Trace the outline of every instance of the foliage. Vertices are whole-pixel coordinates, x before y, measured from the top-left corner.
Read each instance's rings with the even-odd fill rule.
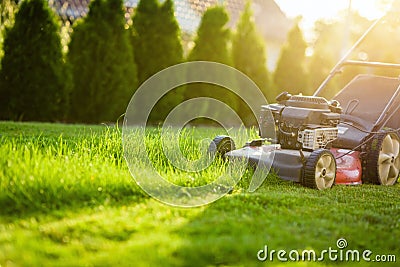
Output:
[[[325,23],[321,21],[315,24],[316,31],[318,32],[316,41],[313,46],[313,54],[309,62],[308,67],[310,75],[310,87],[314,89],[318,88],[318,87],[329,73],[339,59],[340,57],[340,50],[336,46],[341,43],[339,39],[332,43],[332,36],[339,37],[337,30],[340,30],[334,25]]]
[[[363,33],[367,28],[367,20],[357,15],[353,14],[352,19],[352,26],[346,28],[343,21],[333,23],[321,21],[316,22],[315,26],[315,30],[317,37],[313,45],[313,49],[314,51],[309,63],[309,71],[311,75],[310,80],[310,86],[315,90],[329,73],[334,66],[347,51],[350,47]],[[343,75],[339,75],[328,84],[329,90],[324,92],[325,96],[332,97],[337,92],[358,73],[363,70],[358,68],[353,67],[345,70],[347,71]]]
[[[269,75],[267,68],[266,50],[264,41],[257,30],[254,19],[251,7],[251,2],[248,1],[237,25],[236,31],[232,39],[232,58],[234,67],[248,76],[258,87],[267,99],[269,102],[274,101],[276,94],[271,85]],[[253,125],[257,123],[257,119],[250,116],[251,112],[243,101],[240,101],[238,112],[242,118],[246,118],[246,125]],[[242,88],[242,94],[246,95],[246,88]]]
[[[133,35],[132,42],[135,52],[135,61],[138,67],[138,77],[139,85],[141,84],[153,74],[160,70],[157,56],[163,53],[158,52],[156,57],[152,55],[157,52],[158,42],[159,40],[164,33],[159,32],[156,26],[161,27],[157,24],[159,15],[159,5],[158,0],[139,1],[133,19]]]
[[[64,65],[59,33],[59,25],[54,15],[48,6],[47,1],[40,0],[23,1],[15,17],[15,23],[11,28],[7,29],[4,41],[4,56],[1,63],[0,86],[0,119],[45,121],[50,120],[59,120],[64,118],[67,103],[66,96],[68,85],[68,76]]]
[[[71,119],[75,121],[88,122],[116,121],[124,111],[133,93],[137,86],[137,76],[133,52],[129,37],[129,32],[125,28],[125,23],[124,12],[122,6],[123,0],[95,0],[90,5],[90,9],[88,15],[79,23],[74,28],[69,47],[68,61],[72,74],[74,87],[71,96]]]
[[[289,31],[286,44],[281,48],[281,52],[274,75],[274,82],[278,89],[278,91],[287,91],[293,94],[303,93],[304,94],[309,94],[311,93],[308,86],[308,80],[305,68],[305,52],[307,45],[303,37],[303,35],[297,22],[294,27]]]
[[[229,47],[231,39],[231,33],[227,25],[229,20],[229,16],[224,6],[213,6],[215,7],[208,8],[203,15],[198,29],[193,48],[189,54],[188,59],[190,61],[207,61],[220,63],[228,65],[232,65],[231,54]],[[231,92],[224,88],[219,87],[215,85],[205,84],[198,83],[187,85],[185,95],[186,99],[201,97],[207,97],[219,100],[224,102],[230,107],[238,112],[240,107],[240,99]],[[202,113],[207,114],[217,113],[217,110],[210,110],[206,104],[202,108]],[[207,70],[200,70],[208,74],[209,79],[212,79],[213,75],[218,75],[218,73],[207,73]],[[224,77],[225,80],[234,79],[231,77]],[[198,123],[205,123],[205,121],[199,120]]]
[[[160,56],[159,63],[159,68],[165,68],[175,64],[181,63],[183,60],[183,50],[181,42],[181,34],[180,30],[179,25],[175,17],[174,10],[174,5],[172,0],[167,0],[160,6],[159,15],[159,30],[162,34],[162,37],[158,45],[162,47],[162,52],[158,55]]]
[[[394,17],[387,16],[383,23],[378,24],[377,26],[353,54],[353,58],[359,60],[378,61],[392,63],[400,63],[400,52],[398,48],[398,45],[400,41],[400,31],[399,26],[398,13],[396,12]],[[353,25],[352,33],[354,41],[360,37],[364,30],[370,26],[372,22],[367,20],[356,13],[354,13],[351,20]],[[391,69],[368,69],[367,71],[374,74],[394,77],[398,77],[400,74],[399,70]]]
[[[14,22],[14,18],[17,7],[16,3],[12,0],[3,0],[1,1],[0,10],[0,61],[4,53],[3,52],[2,47],[4,39],[5,29],[11,27]]]
[[[262,91],[269,101],[272,101],[276,95],[273,93],[269,83],[269,75],[266,64],[266,50],[264,41],[258,32],[255,24],[253,14],[251,8],[251,2],[247,2],[247,3],[239,21],[237,27],[236,32],[233,36],[232,41],[232,50],[233,66],[237,69],[241,71],[252,79]]]
[[[231,65],[231,61],[230,52],[228,48],[231,35],[229,30],[226,25],[229,20],[229,16],[226,10],[223,6],[215,6],[206,10],[206,11],[203,15],[200,25],[197,32],[197,36],[195,40],[195,45],[189,55],[188,60],[192,61],[203,60],[211,61]]]
[[[260,266],[256,253],[267,245],[269,250],[303,251],[313,249],[319,254],[330,247],[335,248],[338,238],[346,238],[349,250],[372,250],[371,260],[377,254],[391,254],[399,257],[400,249],[398,245],[400,186],[385,187],[365,184],[360,186],[334,186],[331,190],[321,191],[305,188],[292,182],[282,181],[272,173],[255,193],[246,192],[252,172],[247,172],[232,193],[212,204],[198,208],[184,209],[169,206],[147,197],[133,181],[123,159],[119,131],[112,127],[0,122],[0,251],[0,264],[23,266],[87,266],[98,265],[116,266],[183,266]],[[182,153],[196,156],[197,147],[202,138],[219,133],[209,128],[196,128],[183,139]],[[326,253],[325,262],[307,262],[306,266],[376,266],[367,262],[329,261]],[[149,129],[148,142],[161,146],[157,129]],[[175,177],[174,173],[162,167],[160,162],[155,162],[155,167],[171,178]],[[214,173],[210,170],[197,179],[212,180]],[[274,260],[263,263],[272,266],[281,266],[275,254]],[[397,262],[387,262],[385,266],[397,266]],[[289,266],[298,266],[299,262],[288,262]],[[149,147],[150,152],[157,153],[154,147]],[[144,169],[143,174],[154,170]]]
[[[180,38],[180,31],[179,26],[174,15],[173,2],[169,0],[160,5],[157,0],[141,0],[138,5],[133,18],[133,42],[136,55],[135,59],[138,66],[139,85],[159,71],[172,65],[182,62],[183,58],[183,51]]]
[[[352,12],[348,21],[351,24],[345,24],[345,21],[329,22],[320,21],[316,23],[316,40],[313,45],[314,53],[310,60],[309,69],[312,74],[310,83],[312,88],[316,89],[334,66],[351,46],[352,44],[356,42],[373,22],[361,16],[356,12]],[[389,19],[377,26],[367,37],[355,51],[350,55],[349,59],[358,60],[380,61],[392,63],[400,63],[400,54],[397,45],[400,41],[399,36],[400,31],[396,22]],[[343,68],[343,72],[338,75],[328,84],[327,89],[323,93],[326,97],[331,97],[347,84],[356,75],[360,73],[366,73],[396,77],[400,74],[398,70],[388,69],[379,69],[349,66]]]
[[[166,68],[179,63],[183,62],[183,49],[181,41],[179,26],[174,15],[174,8],[172,0],[165,0],[163,4],[159,4],[158,0],[141,0],[138,5],[133,18],[133,36],[132,41],[135,53],[135,58],[138,69],[138,76],[140,85],[153,75]],[[171,94],[164,96],[160,102],[155,106],[150,116],[149,120],[154,123],[162,121],[166,116],[176,105],[182,101],[183,97],[183,89],[179,88],[174,90]]]

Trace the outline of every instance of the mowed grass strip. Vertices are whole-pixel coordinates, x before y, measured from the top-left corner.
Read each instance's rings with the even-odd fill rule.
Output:
[[[113,126],[94,126],[0,122],[0,266],[97,266],[237,266],[282,265],[277,259],[260,263],[257,259],[257,252],[267,244],[269,249],[302,250],[313,249],[318,252],[331,247],[335,250],[337,238],[347,238],[348,249],[371,250],[375,254],[392,254],[397,256],[397,263],[388,263],[384,266],[397,266],[400,256],[400,186],[386,187],[371,185],[353,186],[336,186],[331,190],[321,192],[303,187],[294,183],[282,181],[272,173],[255,193],[247,193],[252,171],[248,170],[231,194],[212,204],[194,209],[184,209],[167,206],[146,196],[132,179],[122,156],[121,132]],[[195,159],[198,155],[197,139],[216,135],[220,130],[197,128],[187,132],[183,139],[182,152]],[[375,266],[373,262],[350,263],[337,261],[332,262],[326,259],[322,262],[291,262],[289,266],[319,266],[338,265]],[[185,181],[183,172],[174,169],[161,157],[160,164],[166,165],[165,175],[178,183],[185,183],[191,186],[197,184]],[[149,128],[148,141],[155,150],[154,155],[159,153],[158,130]],[[212,181],[212,172],[205,172],[193,178]],[[198,136],[192,140],[190,134]]]

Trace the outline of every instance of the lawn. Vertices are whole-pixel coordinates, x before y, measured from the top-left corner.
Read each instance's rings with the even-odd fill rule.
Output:
[[[395,255],[397,262],[388,262],[383,266],[397,266],[400,259],[400,186],[386,187],[370,185],[354,186],[335,186],[330,190],[322,192],[306,188],[294,183],[282,181],[272,174],[254,194],[246,192],[252,170],[246,171],[241,181],[237,184],[232,193],[209,205],[187,209],[168,206],[149,197],[135,184],[124,161],[121,142],[121,129],[104,125],[96,126],[0,122],[0,266],[248,266],[334,266],[338,265],[375,266],[376,262],[360,262],[332,261],[326,256],[324,261],[280,262],[275,254],[264,262],[257,260],[257,253],[268,245],[268,250],[284,250],[288,252],[295,250],[300,254],[304,251],[313,250],[319,255],[330,248],[339,250],[336,243],[339,238],[347,239],[347,247],[339,251],[356,250],[361,251],[370,250],[372,260],[378,255]],[[195,128],[187,131],[183,139],[183,154],[195,156],[198,151],[199,138],[212,137],[220,130],[205,128]],[[161,155],[154,166],[175,182],[187,184],[184,173],[175,171]],[[188,185],[196,185],[209,182],[212,173],[224,167],[222,162],[222,167],[217,164],[195,176],[196,180]],[[149,129],[146,142],[154,144],[154,155],[158,155],[159,129]]]

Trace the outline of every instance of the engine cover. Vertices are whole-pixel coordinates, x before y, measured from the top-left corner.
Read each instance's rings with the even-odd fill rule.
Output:
[[[303,96],[291,96],[290,99],[285,102],[283,110],[281,112],[281,122],[284,122],[286,125],[291,126],[300,127],[306,125],[311,125],[332,126],[336,127],[339,122],[340,118],[340,114],[334,111],[334,107],[331,107],[326,99],[321,97]]]
[[[309,96],[292,96],[288,94],[285,96],[280,95],[277,99],[281,100],[278,104],[274,104],[262,106],[260,122],[261,127],[260,132],[260,136],[264,138],[268,136],[263,136],[267,131],[267,127],[271,127],[271,122],[264,120],[266,112],[272,112],[275,121],[276,129],[276,134],[278,141],[282,148],[297,149],[314,150],[320,148],[324,148],[330,143],[338,137],[338,130],[337,126],[340,120],[340,115],[341,109],[336,101],[328,102],[325,98]]]

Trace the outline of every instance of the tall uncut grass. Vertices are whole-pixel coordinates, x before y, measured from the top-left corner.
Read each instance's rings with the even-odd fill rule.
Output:
[[[123,163],[120,132],[112,128],[107,128],[101,132],[83,133],[74,137],[65,138],[62,134],[47,136],[43,133],[37,136],[26,136],[22,134],[18,137],[11,138],[6,136],[0,137],[0,199],[1,213],[10,213],[52,209],[73,205],[84,206],[106,201],[117,201],[128,196],[141,196],[140,191],[133,182]]]
[[[23,126],[18,136],[15,131],[3,129],[4,135],[0,136],[0,204],[1,208],[0,213],[5,214],[19,213],[57,209],[67,206],[90,206],[105,202],[136,201],[146,196],[136,184],[128,170],[123,155],[123,149],[121,139],[121,129],[115,127],[105,126],[98,127],[93,130],[89,127],[83,128],[79,131],[70,131],[74,128],[56,129],[49,127],[49,131],[37,130],[30,128],[28,124]],[[146,146],[147,154],[157,172],[172,183],[183,186],[198,186],[207,184],[226,171],[226,164],[221,160],[214,161],[210,167],[198,172],[188,172],[174,165],[170,158],[165,156],[161,135],[162,131],[158,128],[149,128],[146,132]],[[179,146],[176,152],[188,159],[189,164],[205,155],[209,143],[217,133],[221,133],[220,129],[205,128],[200,130],[188,129],[183,129],[178,136],[174,135],[167,138],[177,138]],[[148,175],[149,171],[138,163],[136,170],[140,170],[140,175]],[[0,129],[7,126],[0,124]]]

